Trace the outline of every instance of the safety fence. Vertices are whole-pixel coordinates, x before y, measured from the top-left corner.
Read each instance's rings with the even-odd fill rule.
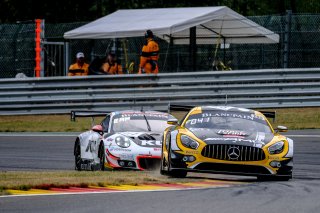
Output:
[[[87,110],[108,111],[128,109],[139,109],[166,110],[169,103],[185,105],[226,105],[253,108],[313,107],[320,106],[320,68],[316,69],[273,69],[238,71],[211,71],[191,73],[190,72],[152,75],[133,75],[99,76],[56,77],[46,78],[0,79],[0,115],[39,114],[63,114],[68,113],[72,110]]]

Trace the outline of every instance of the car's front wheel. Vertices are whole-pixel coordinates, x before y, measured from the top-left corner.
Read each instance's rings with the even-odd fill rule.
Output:
[[[185,178],[187,175],[187,171],[183,170],[171,170],[173,171],[169,171],[168,174],[170,177],[177,178]]]
[[[162,148],[161,154],[160,169],[160,174],[163,175],[167,175],[167,170],[166,172],[165,167],[167,167],[167,164],[163,153],[164,147],[163,147],[165,142],[164,141],[164,137],[162,140],[163,142],[162,141],[162,146],[161,150]]]
[[[260,181],[288,181],[293,178],[289,176],[266,176],[260,175],[262,176],[257,176],[257,180]]]
[[[183,170],[172,170],[171,167],[172,163],[171,158],[171,151],[172,153],[171,146],[171,140],[168,147],[168,160],[167,165],[168,171],[166,172],[166,176],[167,175],[174,178],[185,178],[187,175],[187,171]]]

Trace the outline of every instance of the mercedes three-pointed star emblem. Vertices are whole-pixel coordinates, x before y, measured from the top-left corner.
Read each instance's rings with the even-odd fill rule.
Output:
[[[240,149],[234,146],[232,147],[230,147],[227,152],[228,156],[230,160],[237,160],[240,156]]]

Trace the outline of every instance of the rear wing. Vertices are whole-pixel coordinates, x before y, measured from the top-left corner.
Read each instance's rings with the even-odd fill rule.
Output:
[[[168,113],[171,113],[171,111],[175,111],[188,112],[193,108],[196,106],[184,105],[178,105],[170,104],[169,102],[168,107]],[[266,117],[268,118],[272,118],[273,122],[275,122],[276,115],[276,111],[258,111],[261,113]]]
[[[175,113],[182,112],[184,113],[176,116],[174,116],[178,118],[180,124],[180,122],[182,122],[189,112],[189,111],[195,107],[196,106],[180,105],[171,105],[169,102],[168,107],[168,114],[172,114],[172,110],[173,111],[177,112]]]
[[[192,108],[196,107],[194,106],[178,105],[173,105],[169,103],[168,106],[168,113],[170,113],[172,111],[176,111],[189,112]]]
[[[265,117],[269,118],[272,118],[273,122],[275,122],[276,115],[276,111],[258,111],[261,112]]]
[[[70,113],[70,117],[71,121],[75,122],[76,121],[76,117],[91,117],[94,121],[94,117],[105,116],[110,113],[112,112],[108,111],[71,111]]]

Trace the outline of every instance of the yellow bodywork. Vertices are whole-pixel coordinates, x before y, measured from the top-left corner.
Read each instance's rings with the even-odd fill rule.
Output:
[[[274,168],[270,166],[270,161],[281,161],[290,159],[285,157],[289,149],[289,145],[285,137],[275,132],[270,123],[263,114],[257,111],[254,111],[256,116],[260,116],[264,117],[270,127],[274,136],[271,142],[270,142],[262,148],[266,156],[264,160],[258,161],[238,161],[222,160],[205,157],[201,155],[201,152],[207,144],[194,135],[191,131],[183,127],[188,119],[189,116],[192,115],[202,113],[201,107],[196,107],[189,112],[181,125],[175,128],[178,132],[176,139],[176,143],[180,151],[174,151],[177,153],[184,155],[192,155],[197,159],[192,162],[186,162],[187,168],[191,168],[195,165],[201,163],[215,163],[241,165],[247,165],[262,166],[268,169],[272,174],[276,174],[279,168]],[[199,143],[199,148],[195,149],[185,147],[180,141],[181,135],[186,135]],[[280,141],[284,141],[284,147],[282,152],[278,154],[270,154],[267,148]],[[168,159],[168,151],[166,145],[163,145],[163,155],[165,159]],[[167,133],[170,129],[166,129],[164,133],[163,143],[165,144],[167,138]]]

